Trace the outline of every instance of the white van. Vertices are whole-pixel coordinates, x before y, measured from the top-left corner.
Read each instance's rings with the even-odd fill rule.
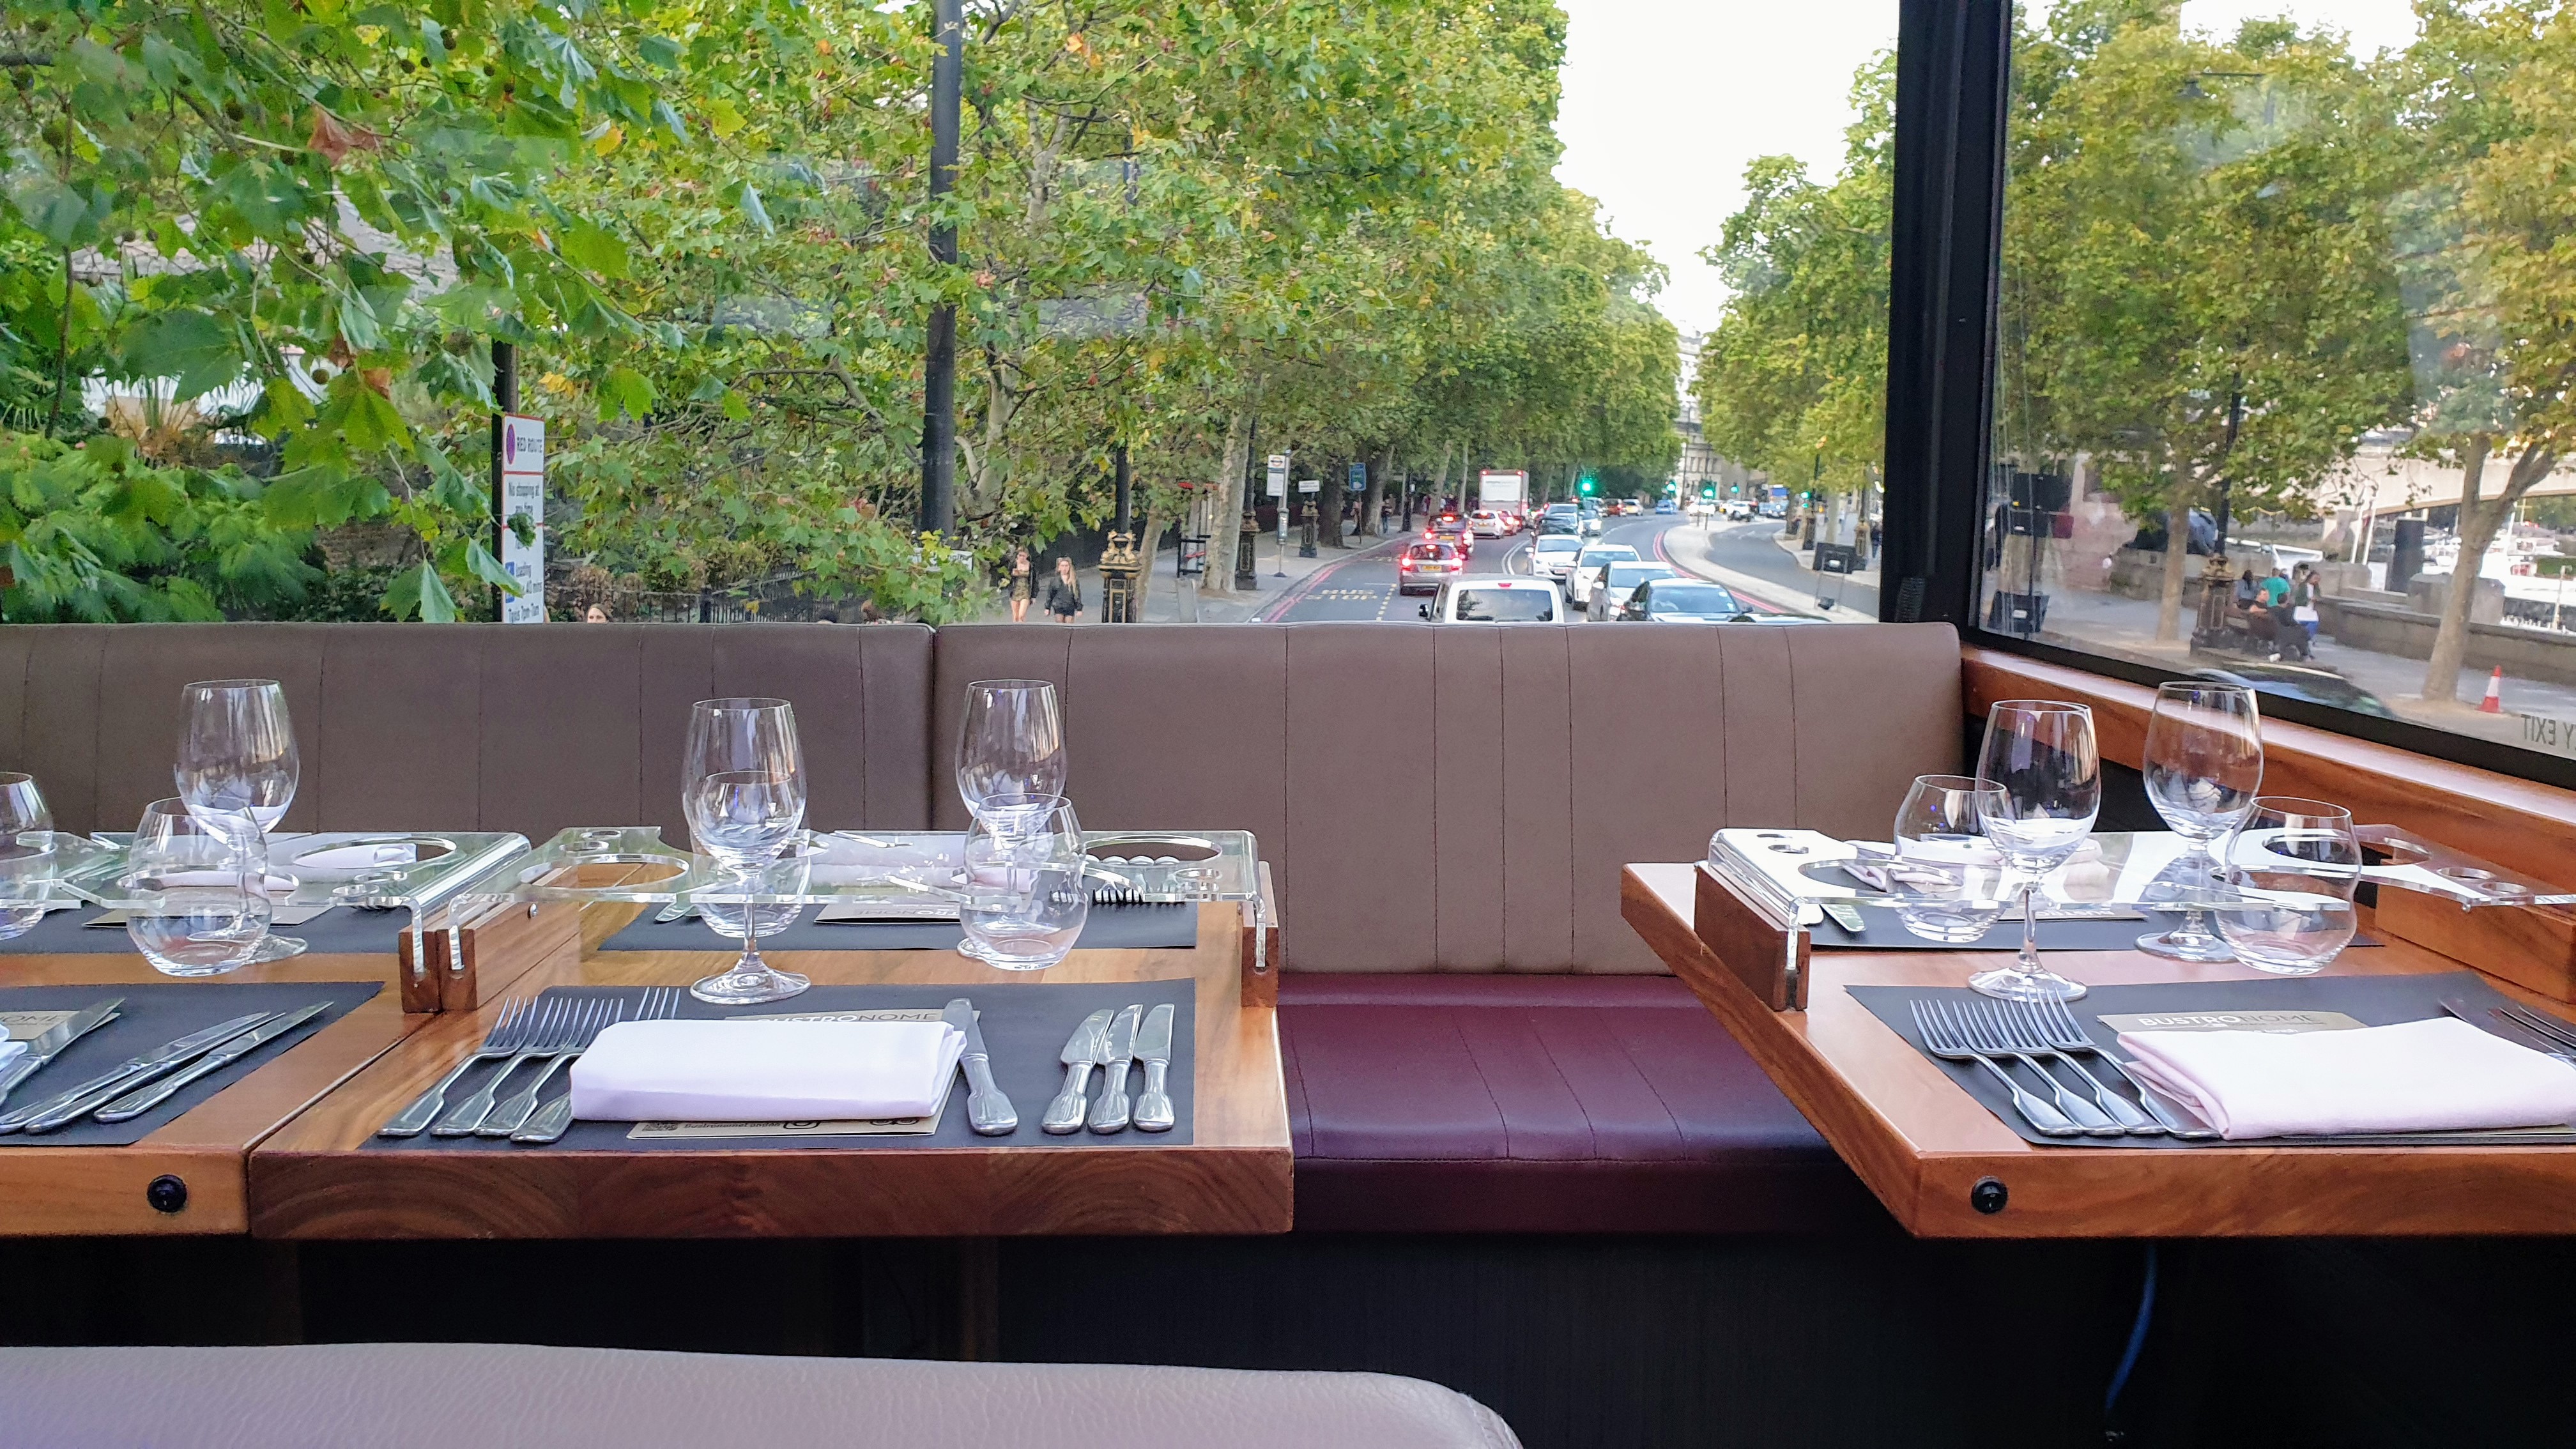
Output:
[[[1436,623],[1467,623],[1564,622],[1567,614],[1556,584],[1543,578],[1479,576],[1443,582],[1434,601],[1420,606],[1420,617]]]

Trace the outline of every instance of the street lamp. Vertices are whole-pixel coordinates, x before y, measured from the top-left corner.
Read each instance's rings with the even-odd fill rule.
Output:
[[[947,534],[954,526],[955,431],[954,401],[956,316],[955,304],[943,302],[934,308],[928,321],[925,363],[925,415],[922,442],[922,481],[918,526],[924,532]],[[958,157],[962,82],[962,0],[934,0],[934,36],[940,48],[933,64],[931,106],[932,142],[929,193],[933,212],[953,188]],[[929,237],[932,261],[948,267],[958,260],[954,225],[938,220]]]

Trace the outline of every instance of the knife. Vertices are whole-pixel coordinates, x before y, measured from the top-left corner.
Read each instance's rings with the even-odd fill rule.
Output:
[[[1081,1130],[1086,1105],[1085,1094],[1091,1068],[1105,1055],[1106,1039],[1113,1010],[1105,1007],[1091,1014],[1074,1030],[1059,1055],[1066,1072],[1063,1088],[1048,1105],[1042,1119],[1042,1129],[1049,1134],[1064,1135]]]
[[[229,1039],[186,1069],[99,1107],[93,1115],[102,1123],[116,1123],[132,1119],[156,1107],[185,1086],[240,1059],[309,1022],[329,1008],[329,1001],[312,1004]]]
[[[967,1103],[970,1128],[980,1136],[1008,1136],[1019,1124],[1013,1105],[993,1081],[988,1056],[971,1000],[959,997],[946,1004],[942,1019],[962,1032],[967,1040],[959,1061],[971,1086]]]
[[[2561,1046],[2544,1038],[2497,1012],[2475,1006],[2457,997],[2445,997],[2440,1003],[2445,1012],[2497,1038],[2547,1055],[2563,1063],[2576,1067],[2576,1059]]]
[[[87,1033],[115,1019],[124,998],[118,997],[95,1003],[41,1033],[30,1042],[27,1053],[0,1072],[0,1101],[4,1101],[10,1091]]]
[[[181,1038],[133,1058],[117,1068],[56,1095],[0,1117],[0,1134],[24,1130],[37,1134],[63,1126],[97,1106],[180,1065],[248,1029],[270,1020],[276,1013],[256,1011]]]
[[[1140,1005],[1130,1005],[1116,1015],[1106,1037],[1100,1061],[1108,1070],[1101,1097],[1094,1103],[1088,1126],[1094,1133],[1111,1134],[1125,1130],[1130,1123],[1130,1102],[1126,1085],[1142,1009]]]
[[[1137,1099],[1133,1122],[1138,1131],[1155,1132],[1169,1131],[1175,1124],[1175,1109],[1165,1090],[1175,1011],[1172,1003],[1163,1003],[1147,1013],[1135,1044],[1135,1055],[1144,1065],[1144,1088]]]

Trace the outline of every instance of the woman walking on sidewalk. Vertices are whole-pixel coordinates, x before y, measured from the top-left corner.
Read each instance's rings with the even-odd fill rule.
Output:
[[[1025,622],[1034,594],[1034,579],[1031,558],[1027,549],[1023,547],[1015,550],[1009,574],[1009,596],[1011,621],[1015,623]]]
[[[1069,557],[1059,556],[1056,573],[1047,586],[1045,604],[1047,613],[1056,623],[1073,623],[1083,610],[1083,601],[1072,561]]]

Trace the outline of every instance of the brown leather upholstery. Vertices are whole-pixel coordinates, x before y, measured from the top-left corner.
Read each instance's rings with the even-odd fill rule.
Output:
[[[150,1444],[229,1449],[456,1449],[460,1446],[548,1446],[552,1449],[699,1449],[716,1445],[845,1446],[849,1449],[1007,1449],[1051,1443],[1113,1443],[1124,1449],[1519,1449],[1501,1419],[1468,1397],[1420,1380],[1370,1373],[1275,1372],[1113,1365],[1041,1365],[747,1356],[484,1344],[345,1344],[258,1348],[0,1348],[0,1442],[53,1449],[129,1449]]]
[[[931,803],[940,826],[960,829],[965,815],[948,781],[965,684],[997,676],[1053,679],[1064,693],[1071,795],[1093,828],[1246,828],[1257,835],[1283,895],[1288,967],[1302,971],[1653,972],[1662,969],[1618,915],[1618,870],[1625,861],[1697,859],[1719,825],[1798,825],[1851,835],[1879,835],[1913,775],[1955,769],[1960,707],[1956,636],[1947,625],[1475,628],[1379,623],[1286,625],[949,626],[936,639]]]
[[[772,694],[795,702],[812,782],[811,820],[831,828],[926,828],[930,629],[917,625],[578,626],[267,624],[0,627],[0,766],[34,774],[64,829],[130,829],[145,802],[171,794],[180,687],[191,679],[269,677],[284,683],[302,747],[302,784],[284,825],[291,829],[441,828],[515,830],[537,840],[572,825],[654,823],[679,840],[679,765],[690,703],[716,695]]]

